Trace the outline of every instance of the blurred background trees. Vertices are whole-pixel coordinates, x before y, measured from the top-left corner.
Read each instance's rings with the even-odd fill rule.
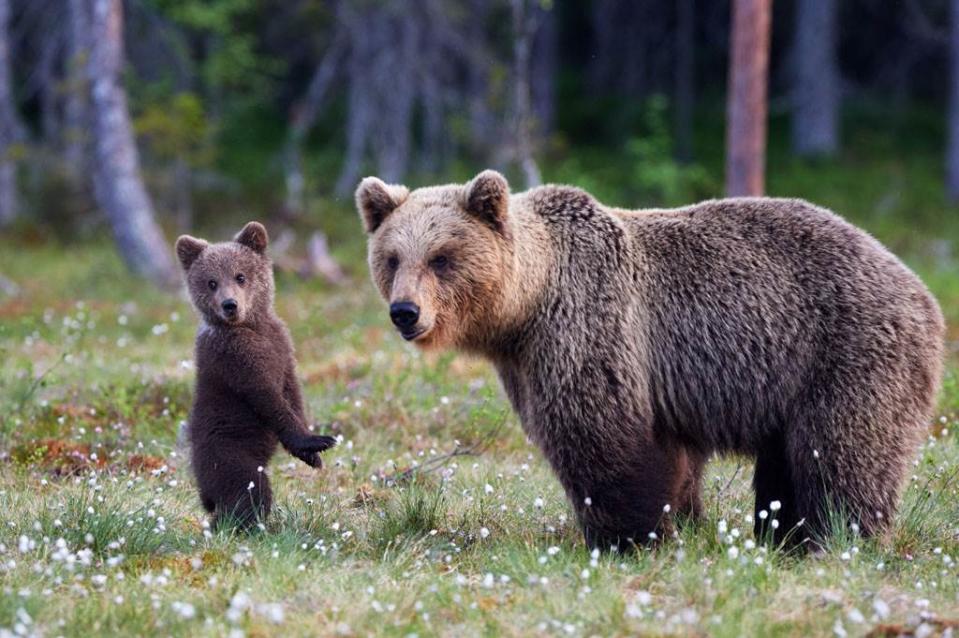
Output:
[[[622,206],[672,204],[722,194],[732,3],[720,0],[592,0],[136,0],[0,0],[0,223],[72,239],[110,226],[129,268],[162,283],[172,278],[167,233],[221,223],[222,216],[270,217],[292,227],[322,228],[349,208],[351,191],[364,173],[415,184],[464,179],[487,165],[506,171],[517,189],[544,181],[573,181]],[[917,125],[938,149],[938,168],[927,171],[943,199],[959,200],[959,0],[777,0],[772,3],[767,77],[772,169],[787,161],[812,166],[858,158],[864,137],[892,140]],[[742,53],[743,64],[762,61],[750,44]],[[750,141],[731,130],[730,142]],[[766,140],[762,130],[749,146]]]

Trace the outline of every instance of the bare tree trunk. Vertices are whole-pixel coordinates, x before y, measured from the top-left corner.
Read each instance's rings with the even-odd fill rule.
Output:
[[[541,14],[541,23],[538,28],[532,47],[531,91],[531,97],[538,136],[542,138],[547,136],[552,132],[555,113],[555,98],[557,63],[558,32],[559,28],[555,10],[545,11],[539,8],[533,8]]]
[[[367,76],[376,44],[367,35],[365,26],[371,17],[368,12],[351,10],[349,3],[344,6],[344,23],[348,33],[350,44],[350,53],[348,65],[348,75],[350,79],[348,93],[348,115],[346,137],[346,149],[344,161],[334,189],[335,194],[340,197],[348,195],[355,189],[359,180],[374,118],[370,92],[372,88]]]
[[[62,29],[57,28],[46,33],[40,44],[40,54],[36,65],[34,82],[38,88],[39,119],[42,138],[55,148],[59,140],[61,129],[57,108],[58,104],[56,68],[59,56],[57,54],[61,44],[60,40],[63,36]]]
[[[949,129],[946,174],[947,192],[950,199],[954,202],[959,202],[959,0],[951,0],[951,16],[950,49],[951,77],[948,129]]]
[[[487,60],[491,57],[488,53],[489,43],[485,35],[485,31],[490,5],[487,0],[470,0],[469,7],[471,18],[468,22],[466,37],[470,49],[481,54],[481,59],[488,62],[482,64],[475,60],[467,65],[467,85],[469,109],[470,138],[474,151],[480,151],[483,156],[488,155],[489,145],[495,128],[494,119],[490,106],[489,83],[490,68],[492,64]]]
[[[284,160],[286,176],[286,212],[296,216],[305,210],[304,187],[305,181],[302,168],[302,146],[306,137],[315,124],[322,105],[336,77],[347,43],[344,29],[339,25],[329,47],[316,69],[305,94],[291,109],[290,126],[284,153]]]
[[[369,37],[374,41],[377,52],[379,79],[375,99],[380,108],[379,121],[373,140],[378,174],[386,183],[400,182],[407,172],[411,147],[412,117],[418,86],[411,82],[396,82],[396,78],[414,78],[420,22],[415,14],[411,14],[402,4],[393,0],[371,27]],[[393,46],[389,53],[385,53],[385,43],[392,42]]]
[[[796,65],[795,85],[792,94],[792,146],[795,153],[801,156],[832,155],[838,150],[839,138],[840,81],[837,56],[837,8],[835,0],[796,0],[796,44],[793,57]]]
[[[771,8],[771,0],[734,0],[732,8],[732,36],[728,86],[726,184],[727,196],[758,196],[764,193],[764,181],[767,115],[767,85]]]
[[[119,81],[123,55],[123,17],[121,0],[89,0],[92,10],[90,14],[90,54],[87,68],[91,93],[92,124],[95,156],[94,181],[96,199],[110,221],[121,256],[132,271],[164,287],[174,287],[179,279],[161,229],[156,222],[152,204],[141,179],[138,153],[128,111],[125,92]]]
[[[15,147],[22,139],[22,130],[13,91],[10,57],[10,0],[0,0],[0,227],[12,223],[19,212],[19,203],[16,165],[14,157],[16,151]]]
[[[530,60],[532,44],[536,33],[538,19],[537,8],[528,0],[512,0],[512,9],[514,56],[514,111],[513,115],[516,152],[517,159],[523,171],[527,188],[538,186],[542,181],[540,172],[533,156],[533,120],[530,102]]]
[[[676,146],[676,157],[680,162],[687,163],[691,161],[693,155],[692,142],[695,96],[695,0],[677,0],[677,30],[675,64]]]
[[[88,34],[87,13],[83,5],[85,0],[68,0],[69,26],[69,41],[67,65],[68,83],[64,108],[64,155],[67,169],[79,178],[86,174],[86,131],[88,122],[86,97],[87,93],[86,78],[84,71],[84,64],[88,51]]]

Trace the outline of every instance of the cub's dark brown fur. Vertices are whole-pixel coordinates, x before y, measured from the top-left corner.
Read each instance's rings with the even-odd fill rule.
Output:
[[[319,453],[335,445],[335,438],[310,434],[296,373],[293,346],[286,327],[273,310],[274,291],[272,265],[265,253],[268,239],[264,226],[250,221],[232,242],[212,244],[189,236],[181,236],[176,243],[176,251],[183,269],[192,301],[202,317],[196,340],[196,391],[188,427],[193,469],[204,509],[212,513],[214,526],[231,519],[247,527],[270,514],[272,494],[265,468],[280,442],[289,452],[312,467],[322,467]]]
[[[672,514],[700,515],[702,468],[711,453],[741,453],[755,458],[756,534],[798,540],[827,533],[832,511],[858,524],[865,535],[883,535],[890,527],[907,470],[931,416],[940,379],[944,326],[939,306],[917,277],[873,238],[828,211],[797,199],[725,199],[672,210],[627,211],[604,206],[581,189],[550,185],[512,196],[503,176],[488,170],[467,184],[408,190],[367,177],[357,190],[357,204],[368,234],[371,272],[403,337],[423,347],[456,347],[491,359],[529,437],[540,447],[563,484],[591,547],[622,546],[668,532]],[[775,500],[782,506],[765,520],[758,515]],[[779,529],[763,528],[775,516]]]

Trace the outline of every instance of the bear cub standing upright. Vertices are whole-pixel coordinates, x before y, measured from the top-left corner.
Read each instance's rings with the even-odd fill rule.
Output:
[[[265,227],[250,221],[232,241],[214,244],[186,235],[177,238],[176,249],[193,303],[202,317],[195,344],[196,390],[188,427],[192,466],[203,506],[212,516],[214,528],[231,519],[247,528],[269,515],[273,497],[265,469],[279,442],[290,453],[312,467],[322,467],[319,453],[336,445],[333,437],[312,435],[308,428],[300,388],[296,377],[294,351],[286,326],[273,310],[274,288],[271,262],[266,253],[268,238]]]

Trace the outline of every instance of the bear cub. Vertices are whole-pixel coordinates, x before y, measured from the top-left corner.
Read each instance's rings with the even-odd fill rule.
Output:
[[[231,520],[246,529],[267,518],[272,504],[272,492],[265,469],[279,442],[291,454],[312,467],[323,467],[319,454],[337,444],[335,438],[310,434],[299,384],[296,377],[294,351],[286,325],[274,312],[274,286],[271,260],[265,255],[269,237],[263,225],[250,221],[231,242],[213,244],[184,234],[176,241],[176,252],[184,272],[189,294],[201,318],[195,345],[196,389],[187,432],[192,466],[203,507],[211,513],[214,529]]]

